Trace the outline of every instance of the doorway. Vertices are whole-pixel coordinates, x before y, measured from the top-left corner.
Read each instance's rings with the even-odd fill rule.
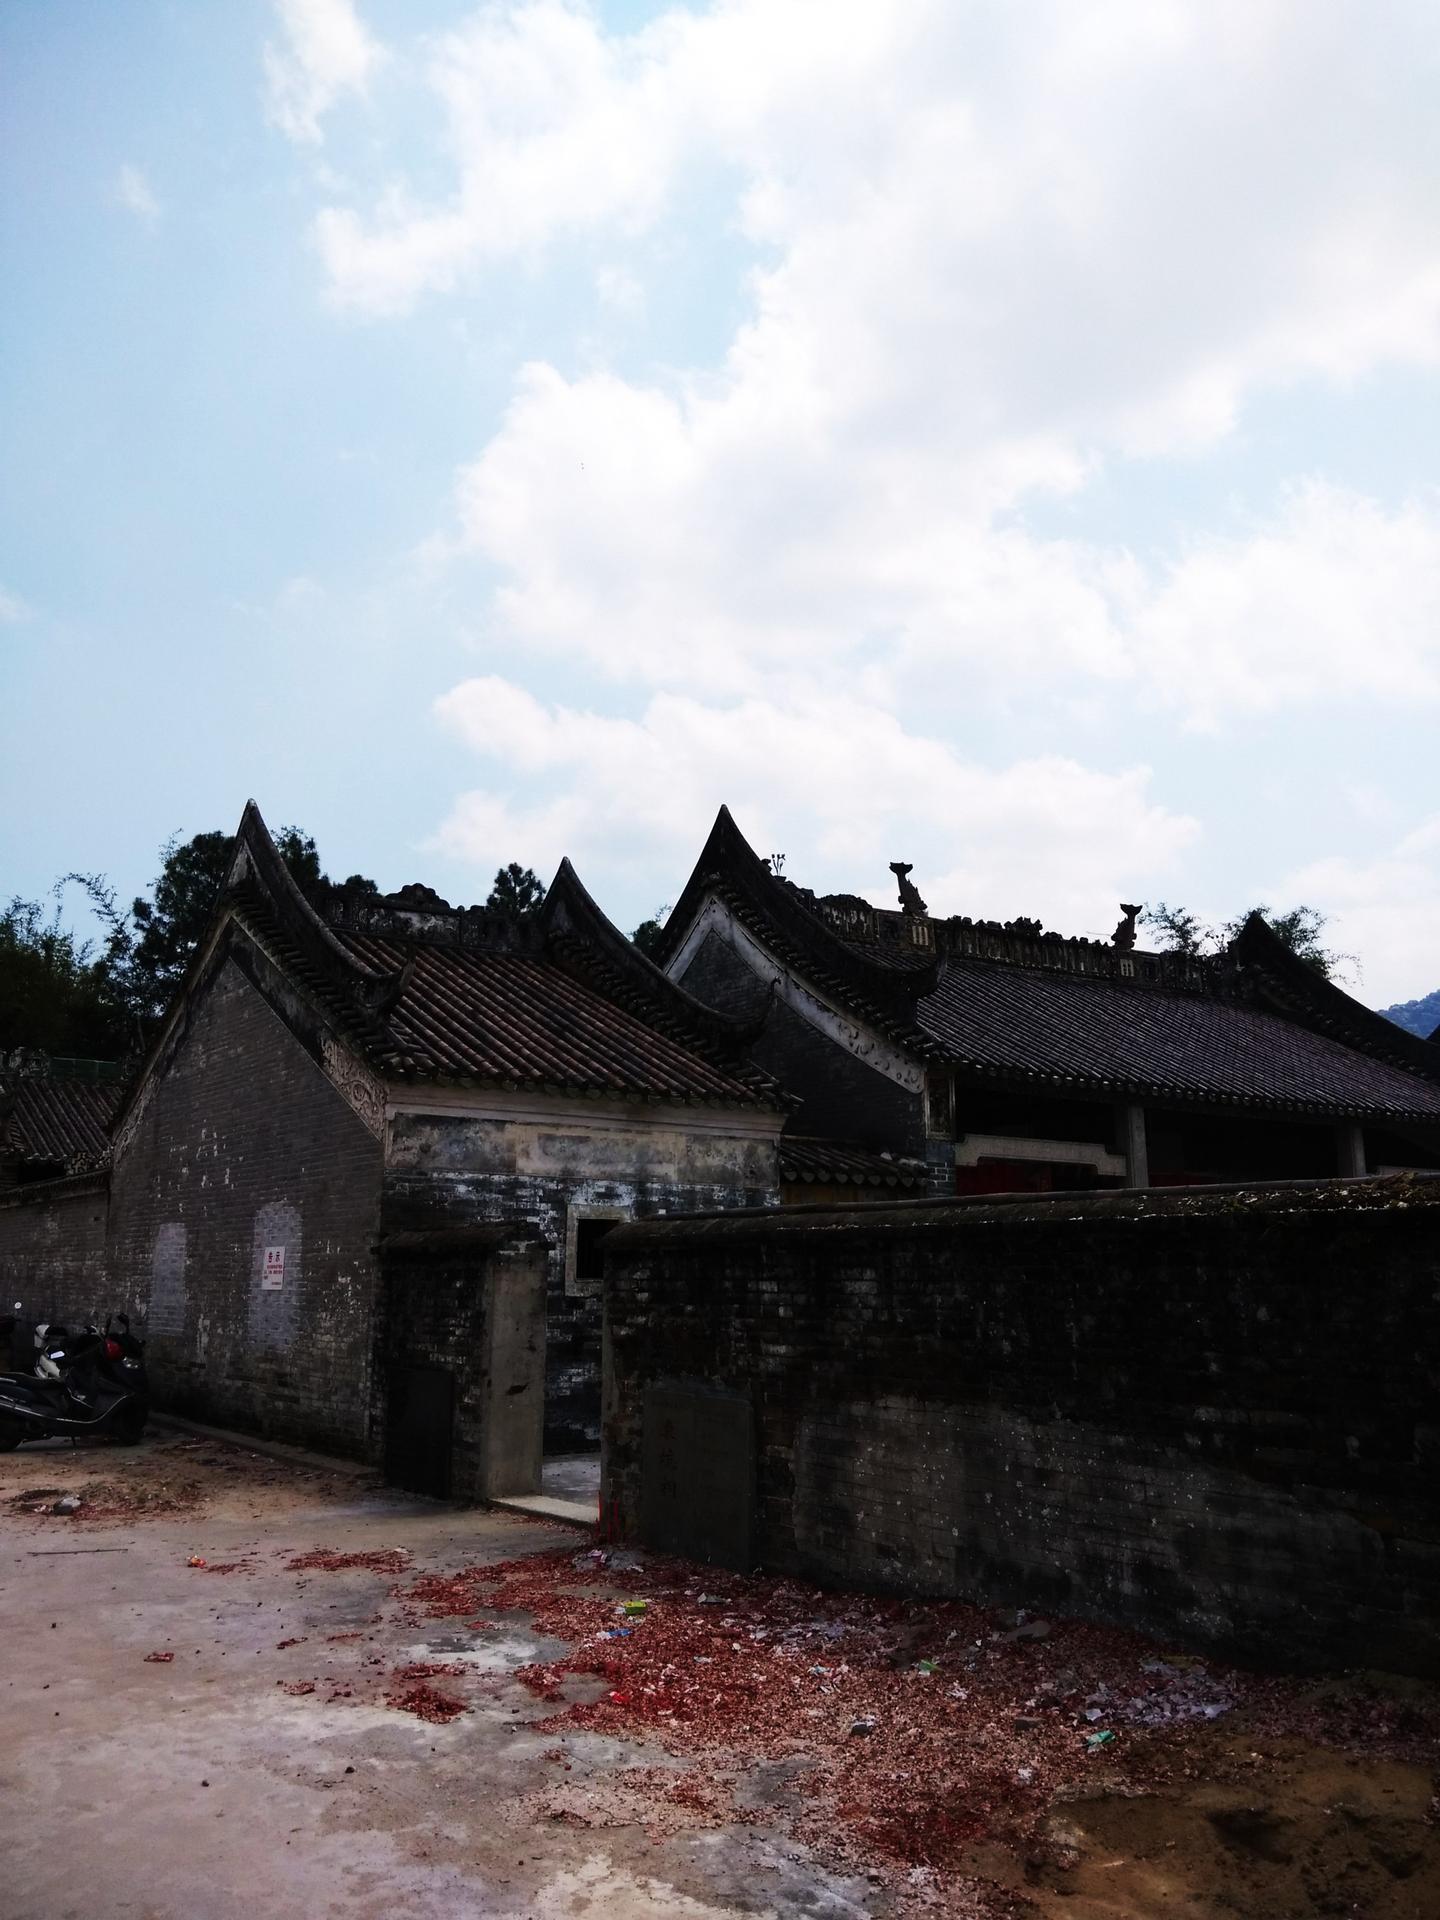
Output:
[[[451,1495],[454,1412],[454,1376],[448,1368],[410,1365],[393,1367],[389,1375],[385,1457],[385,1478],[388,1484],[428,1497],[446,1499]]]

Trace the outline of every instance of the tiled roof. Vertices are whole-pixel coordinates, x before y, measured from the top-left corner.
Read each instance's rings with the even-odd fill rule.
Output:
[[[0,1152],[24,1162],[62,1163],[67,1172],[83,1172],[101,1164],[107,1151],[107,1127],[124,1088],[117,1082],[36,1079],[22,1079],[0,1092]]]
[[[662,937],[661,959],[671,965],[709,901],[720,901],[793,976],[918,1059],[1019,1086],[1042,1085],[1091,1097],[1122,1094],[1328,1115],[1440,1122],[1440,1047],[1407,1034],[1357,1002],[1291,953],[1255,914],[1223,955],[1210,959],[1140,952],[1044,932],[1032,921],[925,920],[874,908],[852,896],[818,897],[772,874],[723,807]]]
[[[544,956],[504,950],[471,950],[344,932],[336,935],[354,956],[378,971],[408,969],[401,993],[383,1016],[396,1070],[409,1075],[606,1092],[621,1096],[752,1105],[763,1098],[759,1075],[744,1080],[613,1003]]]
[[[785,1182],[910,1189],[925,1187],[927,1172],[925,1163],[818,1138],[783,1135],[779,1145],[781,1177]]]
[[[1064,1088],[1122,1089],[1155,1095],[1353,1115],[1400,1116],[1440,1120],[1440,1085],[1254,1005],[1000,963],[950,960],[932,991],[916,1005],[917,1025],[958,1064],[1010,1080],[1031,1079]]]

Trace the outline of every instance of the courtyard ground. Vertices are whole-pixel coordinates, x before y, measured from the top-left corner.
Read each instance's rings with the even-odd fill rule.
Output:
[[[1059,1620],[996,1616],[956,1605],[905,1605],[598,1549],[581,1533],[505,1512],[463,1511],[388,1493],[361,1474],[166,1430],[133,1451],[52,1446],[0,1457],[0,1793],[9,1814],[0,1907],[9,1920],[204,1920],[522,1915],[544,1920],[705,1920],[723,1915],[898,1920],[921,1914],[1073,1920],[1289,1920],[1317,1914],[1428,1920],[1440,1912],[1440,1702],[1427,1687],[1362,1674],[1296,1682],[1242,1674],[1133,1637]]]

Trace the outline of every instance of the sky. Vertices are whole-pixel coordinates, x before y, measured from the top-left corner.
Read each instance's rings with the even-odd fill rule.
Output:
[[[0,894],[42,895],[65,870],[103,870],[126,896],[149,882],[166,838],[235,824],[246,799],[315,835],[326,868],[476,901],[512,858],[549,875],[563,854],[624,929],[677,898],[719,804],[800,883],[894,903],[889,861],[907,859],[931,908],[1110,937],[1122,900],[1177,903],[1219,922],[1259,902],[1321,908],[1358,998],[1380,1006],[1440,987],[1440,38],[1430,0],[723,0],[685,6],[543,0],[478,7],[414,0],[8,0],[0,32]]]

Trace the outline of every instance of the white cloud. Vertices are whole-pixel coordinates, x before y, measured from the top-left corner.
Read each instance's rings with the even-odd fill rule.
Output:
[[[762,843],[818,846],[831,884],[857,885],[855,862],[920,854],[933,904],[990,912],[1035,911],[1103,933],[1119,891],[1143,898],[1194,829],[1151,799],[1144,777],[1051,758],[984,768],[934,737],[961,714],[975,740],[986,699],[1098,701],[1142,730],[1176,717],[1200,727],[1325,701],[1433,702],[1440,689],[1440,502],[1383,503],[1327,478],[1300,480],[1238,524],[1197,529],[1170,555],[1039,536],[1023,516],[1125,461],[1163,490],[1187,461],[1230,436],[1255,395],[1303,382],[1345,387],[1378,368],[1440,368],[1440,151],[1433,142],[1427,0],[1397,0],[1365,21],[1306,0],[1046,0],[1008,9],[970,0],[730,0],[666,13],[633,35],[607,34],[590,6],[536,0],[487,8],[422,51],[438,122],[440,169],[317,214],[316,239],[335,301],[390,316],[566,252],[613,311],[641,298],[668,236],[727,191],[729,232],[749,244],[745,316],[716,365],[645,376],[524,366],[500,426],[458,476],[449,551],[483,558],[497,579],[487,631],[510,676],[541,652],[629,688],[630,718],[541,707],[508,678],[465,683],[441,709],[527,799],[488,789],[461,798],[443,840],[485,862],[514,846],[541,865],[565,850],[612,868],[620,847],[681,873],[721,797]]]
[[[643,314],[646,303],[645,287],[638,277],[624,268],[611,265],[601,267],[596,274],[596,292],[602,307],[621,318],[634,319]]]
[[[386,53],[360,20],[351,0],[274,0],[285,41],[266,45],[263,60],[271,118],[291,140],[318,145],[323,117],[346,93],[363,93]]]
[[[1423,996],[1440,987],[1440,817],[1439,813],[1423,821],[1370,861],[1335,856],[1310,862],[1289,873],[1275,892],[1277,902],[1305,901],[1331,916],[1324,938],[1327,945],[1363,957],[1363,979],[1346,984],[1369,1005],[1384,1006]]]
[[[673,9],[632,35],[607,35],[590,7],[538,0],[486,10],[430,48],[429,83],[444,118],[453,185],[445,197],[393,191],[368,214],[328,209],[318,231],[338,297],[393,312],[466,272],[588,231],[620,239],[652,226],[676,203],[697,164],[729,166],[743,231],[783,256],[761,290],[762,325],[785,331],[822,373],[846,371],[862,400],[902,402],[916,385],[962,437],[1098,436],[1144,450],[1225,432],[1250,385],[1310,370],[1345,379],[1386,358],[1437,363],[1440,268],[1431,213],[1437,180],[1423,72],[1432,22],[1425,0],[1398,0],[1361,35],[1343,13],[1291,0],[1097,0],[1082,9],[1059,0],[1009,10],[951,0],[726,0],[706,10]]]
[[[1440,501],[1415,502],[1387,514],[1372,501],[1335,487],[1312,482],[1291,491],[1274,522],[1234,539],[1198,539],[1133,614],[1139,662],[1167,699],[1201,722],[1212,722],[1229,709],[1260,710],[1369,698],[1401,705],[1433,703],[1440,694]]]
[[[896,719],[849,695],[806,694],[785,702],[753,697],[730,707],[659,693],[634,720],[545,705],[524,689],[496,675],[467,680],[436,703],[441,723],[516,781],[542,789],[531,803],[491,789],[462,794],[438,836],[443,850],[486,866],[505,849],[547,871],[567,852],[588,873],[629,888],[683,880],[721,799],[727,799],[760,850],[804,850],[793,869],[804,884],[870,888],[877,901],[887,897],[889,859],[911,858],[932,910],[990,914],[1044,913],[1065,929],[1111,932],[1120,897],[1165,875],[1199,832],[1194,822],[1154,803],[1145,767],[1105,775],[1061,757],[1036,758],[996,770],[965,760],[944,742],[906,731]]]
[[[112,193],[115,203],[148,225],[155,225],[161,216],[162,208],[143,171],[133,164],[125,164],[120,169],[113,184]]]
[[[1424,147],[1424,103],[1377,82],[1412,50],[1425,10],[1402,4],[1360,42],[1319,11],[1270,0],[1200,7],[1111,0],[1091,8],[857,7],[843,17],[800,0],[733,0],[702,14],[676,10],[630,38],[606,36],[588,10],[543,1],[487,13],[433,48],[431,83],[445,105],[457,187],[451,200],[416,203],[397,191],[370,217],[329,209],[320,230],[337,298],[393,311],[479,267],[593,231],[614,247],[603,276],[629,296],[624,236],[657,221],[702,152],[734,168],[737,217],[772,262],[751,275],[752,309],[718,368],[650,382],[525,367],[499,430],[458,479],[456,541],[499,569],[498,632],[627,680],[745,694],[794,673],[868,671],[874,693],[926,675],[941,702],[969,701],[988,684],[1100,682],[1212,726],[1224,714],[1362,694],[1428,700],[1437,686],[1439,516],[1432,501],[1391,511],[1331,485],[1299,485],[1241,534],[1197,534],[1168,561],[1027,534],[1015,516],[1034,497],[1079,492],[1106,458],[1190,452],[1229,427],[1250,390],[1304,373],[1343,380],[1389,358],[1432,367],[1440,355],[1440,250],[1430,213],[1440,178]]]
[[[1031,450],[1009,447],[1010,470],[948,462],[944,450],[913,441],[845,461],[828,448],[828,399],[806,384],[733,369],[729,384],[646,390],[604,373],[569,382],[548,366],[523,372],[509,411],[481,458],[462,472],[457,487],[458,543],[491,561],[502,578],[495,609],[511,642],[585,661],[611,678],[733,692],[767,687],[777,674],[850,670],[880,655],[893,688],[921,679],[969,698],[1027,675],[1122,686],[1203,726],[1227,716],[1366,698],[1406,706],[1440,697],[1440,498],[1418,499],[1388,512],[1358,493],[1316,481],[1293,486],[1270,515],[1233,534],[1196,534],[1167,562],[1029,535],[990,510]]]
[[[19,597],[0,588],[0,626],[22,623],[32,617],[32,609]]]

